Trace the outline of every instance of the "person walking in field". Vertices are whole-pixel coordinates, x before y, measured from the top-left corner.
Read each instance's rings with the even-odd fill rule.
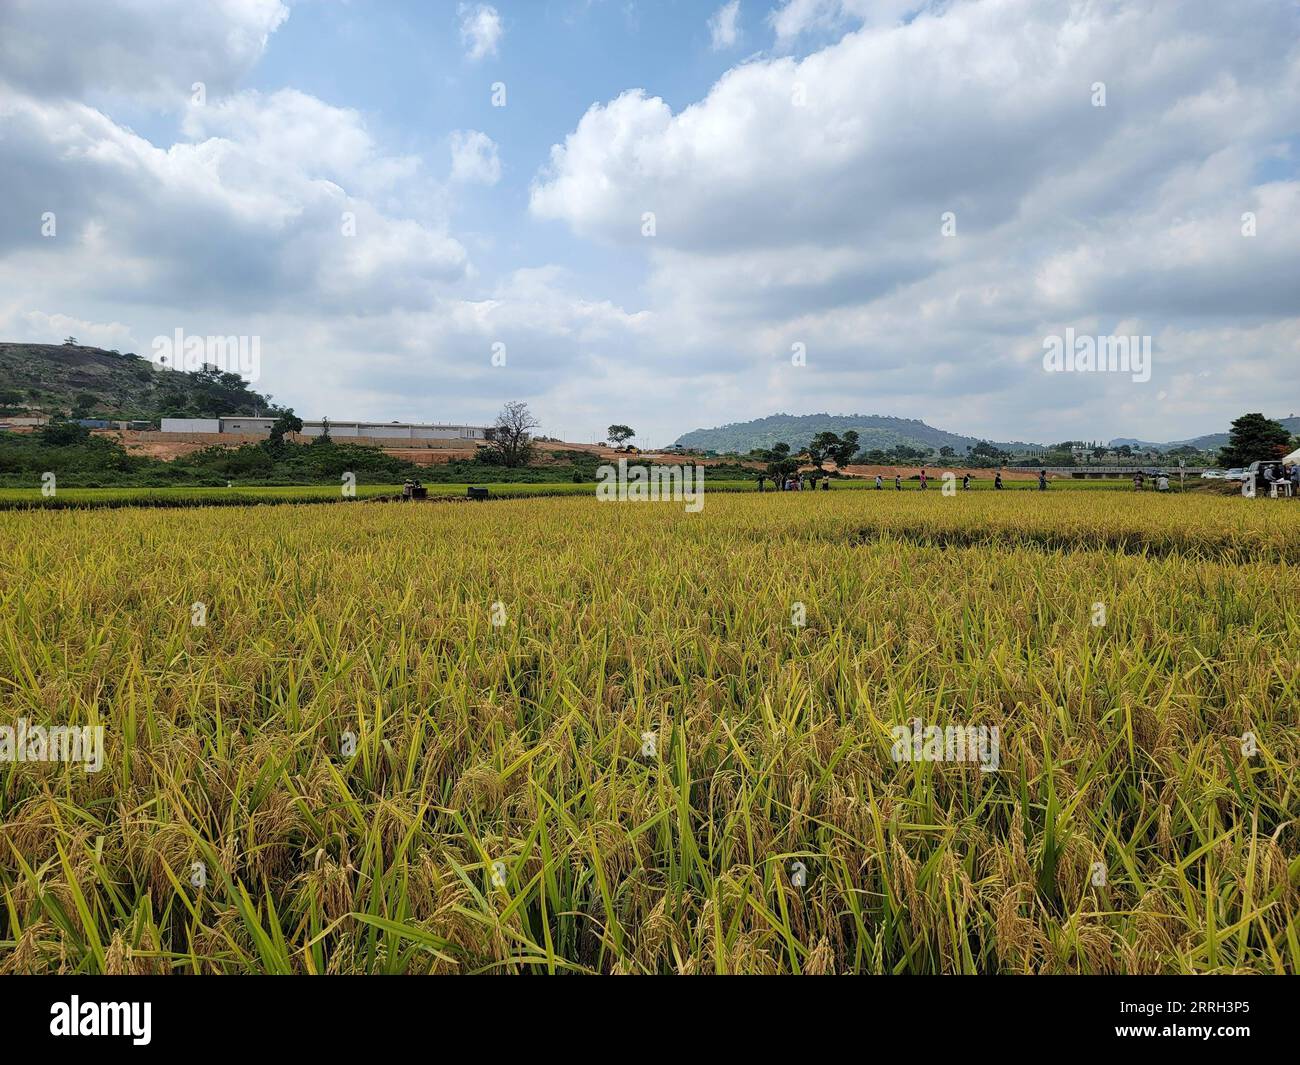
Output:
[[[996,471],[994,486],[996,490],[1003,490],[1003,482],[1001,470]]]
[[[1048,480],[1046,471],[1045,469],[1040,471],[1038,486],[1040,491],[1045,491],[1048,487]]]
[[[875,486],[876,490],[883,490],[883,481],[881,475],[877,474],[875,478]]]
[[[901,491],[901,475],[897,474],[895,476],[895,488],[897,491]]]
[[[970,488],[971,477],[967,472],[963,477],[963,490],[969,490]]]
[[[765,475],[760,474],[757,478],[757,484],[758,490],[761,494],[764,490],[765,479],[766,481]]]
[[[921,468],[919,476],[920,482],[920,490],[927,490],[927,477],[925,469]]]

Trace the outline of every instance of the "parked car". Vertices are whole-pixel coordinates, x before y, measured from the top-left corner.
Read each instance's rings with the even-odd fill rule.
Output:
[[[1215,469],[1207,469],[1202,472],[1201,479],[1224,479],[1225,475],[1224,471]]]
[[[1224,479],[1230,481],[1241,481],[1246,479],[1246,471],[1241,468],[1231,468],[1224,475]]]

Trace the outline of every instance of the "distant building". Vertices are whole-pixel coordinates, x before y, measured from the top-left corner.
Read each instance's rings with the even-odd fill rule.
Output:
[[[399,440],[450,440],[479,441],[487,439],[488,427],[454,424],[351,421],[328,421],[331,438],[373,438]],[[277,419],[271,416],[246,416],[233,415],[216,418],[162,418],[161,431],[166,433],[215,434],[242,434],[268,436]],[[303,421],[303,428],[298,435],[309,437],[320,436],[324,430],[325,421]]]
[[[146,420],[127,420],[92,418],[75,419],[77,425],[90,429],[129,430],[138,431],[153,429],[153,423]]]

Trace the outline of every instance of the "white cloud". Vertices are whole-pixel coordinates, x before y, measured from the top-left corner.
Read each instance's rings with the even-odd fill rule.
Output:
[[[851,23],[881,26],[893,24],[905,16],[926,6],[928,0],[784,0],[783,4],[769,13],[768,20],[774,31],[779,46],[789,46],[802,35],[815,32],[829,32],[841,29]]]
[[[534,182],[530,205],[537,218],[565,220],[576,234],[647,255],[657,346],[683,360],[707,351],[710,366],[768,384],[742,411],[844,409],[846,396],[872,396],[882,411],[951,415],[951,425],[1006,438],[1009,424],[1060,438],[1063,420],[1090,437],[1135,416],[1176,429],[1201,406],[1178,389],[1202,329],[1278,339],[1272,374],[1283,377],[1300,331],[1292,290],[1300,269],[1300,180],[1259,178],[1300,129],[1300,51],[1293,49],[1295,15],[1282,4],[1256,0],[1232,19],[1201,8],[992,0],[952,5],[901,24],[874,24],[807,56],[752,60],[726,73],[702,100],[675,113],[663,100],[634,90],[588,110]],[[1130,326],[1157,338],[1155,379],[1149,386],[1102,376],[1086,381],[1041,372],[1042,337],[1067,323],[1111,333]],[[1253,239],[1239,233],[1243,210],[1269,221]],[[1093,108],[1089,88],[1098,79],[1109,83],[1109,107]],[[808,345],[808,372],[789,367],[792,342]],[[957,236],[941,236],[941,215],[955,213]],[[641,236],[642,214],[656,213],[656,236]],[[803,7],[804,26],[822,6]]]
[[[466,50],[467,57],[472,61],[477,61],[489,55],[496,56],[498,48],[498,44],[503,34],[503,26],[501,18],[496,8],[488,4],[461,4],[457,10],[461,19],[460,32],[462,43]]]
[[[119,3],[69,0],[8,0],[0,5],[0,81],[43,97],[83,98],[88,93],[142,99],[165,109],[181,109],[189,100],[193,83],[203,82],[209,95],[233,90],[264,53],[268,39],[290,14],[281,0],[155,0]]]
[[[492,186],[500,180],[501,167],[496,144],[483,132],[472,130],[456,130],[450,136],[451,168],[451,181],[461,183],[474,183]]]
[[[183,123],[188,138],[162,149],[84,104],[11,96],[0,108],[0,169],[13,177],[13,211],[0,220],[0,256],[35,268],[49,257],[60,259],[62,276],[75,279],[87,296],[134,301],[145,291],[152,298],[252,312],[283,302],[319,306],[347,299],[354,309],[427,302],[434,287],[465,277],[468,256],[435,212],[406,217],[381,210],[373,200],[433,201],[436,197],[414,159],[386,155],[376,147],[359,115],[290,89],[271,94],[244,93],[190,112]],[[44,239],[29,221],[49,211],[59,220],[56,239]]]
[[[716,51],[734,47],[737,42],[739,34],[738,21],[740,0],[729,0],[714,13],[708,21],[711,37],[711,48]]]
[[[87,321],[59,313],[51,314],[37,310],[0,315],[0,324],[7,339],[40,343],[60,343],[69,336],[75,337],[78,343],[110,350],[127,350],[132,344],[132,335],[129,325],[116,321],[105,323]]]

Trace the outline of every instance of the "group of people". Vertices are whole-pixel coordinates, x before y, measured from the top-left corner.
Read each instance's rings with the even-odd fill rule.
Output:
[[[928,490],[930,478],[923,467],[919,473],[919,489]],[[962,490],[969,490],[971,486],[971,475],[967,472],[962,479]],[[877,474],[875,478],[875,490],[884,490],[884,480],[882,475]],[[894,488],[897,492],[902,490],[902,480],[901,475],[896,473],[894,477]],[[1002,488],[1000,471],[997,475],[996,488]]]
[[[790,475],[783,480],[779,478],[773,478],[774,491],[789,491],[816,490],[820,479],[822,491],[830,490],[830,479],[827,475],[820,478],[814,474],[801,472],[796,475]],[[768,478],[768,474],[760,474],[757,479],[759,492],[765,491],[765,485]]]
[[[1169,491],[1169,480],[1167,474],[1163,471],[1151,476],[1152,488],[1157,491]],[[1141,471],[1137,471],[1133,477],[1133,486],[1135,491],[1140,491],[1144,486],[1146,479],[1146,475]]]
[[[816,490],[818,476],[801,474],[788,476],[784,481],[775,478],[774,485],[776,491],[798,491],[808,487]],[[930,479],[925,468],[921,468],[918,479],[920,490],[928,490]],[[1038,490],[1047,490],[1049,482],[1046,470],[1041,470],[1038,476]],[[995,475],[993,488],[1001,491],[1004,487],[1002,473],[999,469]],[[961,483],[963,490],[971,490],[971,476],[968,472],[963,475]],[[895,473],[893,480],[893,486],[896,491],[901,491],[903,486],[901,474]],[[877,474],[875,478],[875,490],[883,490],[886,484],[883,475]],[[762,492],[768,478],[766,474],[759,474],[758,479],[758,490]],[[823,490],[828,490],[830,486],[829,478],[823,476],[821,486]]]
[[[1300,495],[1300,463],[1288,465],[1278,463],[1265,468],[1262,475],[1266,485],[1271,487],[1289,484],[1293,495]]]

